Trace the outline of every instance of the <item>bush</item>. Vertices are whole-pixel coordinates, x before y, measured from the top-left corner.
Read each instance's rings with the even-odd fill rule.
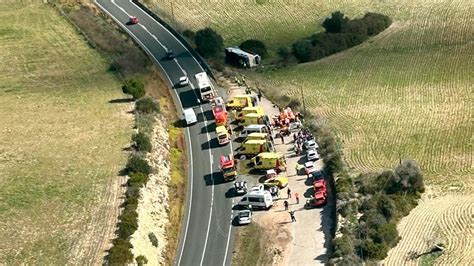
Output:
[[[145,94],[145,87],[143,81],[138,79],[128,79],[130,80],[126,80],[122,86],[122,89],[123,93],[127,94],[132,95],[133,99],[138,99],[144,96]]]
[[[158,113],[160,110],[159,104],[156,100],[151,97],[143,97],[136,102],[135,110],[139,113],[145,114]]]
[[[245,41],[239,45],[240,48],[247,51],[258,54],[263,58],[267,55],[267,50],[265,44],[261,41],[259,40],[251,39]]]
[[[344,14],[339,11],[337,11],[332,13],[330,18],[326,18],[322,24],[322,25],[328,33],[338,33],[342,31],[342,30],[346,25],[349,20],[348,18],[344,16]]]
[[[388,223],[379,227],[374,235],[372,235],[372,238],[375,243],[381,243],[385,242],[389,245],[388,246],[392,247],[396,245],[400,239],[395,223]]]
[[[195,36],[195,32],[191,30],[184,30],[182,33],[184,37],[188,38],[189,40],[194,41]]]
[[[132,136],[132,140],[135,144],[136,148],[138,151],[149,152],[151,151],[152,147],[149,137],[145,134],[141,132],[137,133]]]
[[[137,257],[136,258],[137,265],[141,266],[148,263],[148,261],[146,257],[142,255],[141,255]]]
[[[404,160],[400,165],[396,167],[395,171],[395,175],[391,176],[387,182],[387,186],[385,187],[385,191],[389,194],[402,193],[406,192],[413,195],[424,192],[425,190],[423,181],[423,177],[419,165],[413,160]]]
[[[156,247],[158,246],[158,240],[155,234],[151,232],[151,233],[148,234],[148,237],[153,246]]]
[[[108,264],[113,265],[124,265],[132,262],[133,258],[133,255],[130,250],[132,246],[128,241],[120,238],[118,238],[113,241],[113,245],[112,247],[108,252],[108,257],[107,255],[108,263]]]
[[[195,40],[196,48],[201,55],[205,57],[211,57],[216,55],[223,50],[223,38],[216,32],[210,28],[206,28],[196,32],[194,40]]]
[[[335,257],[339,257],[348,255],[353,253],[353,245],[352,241],[347,235],[343,235],[343,236],[333,239],[334,251],[333,256]]]
[[[132,187],[141,187],[147,183],[148,179],[148,175],[138,172],[139,173],[132,173],[129,178],[128,181],[128,185]]]
[[[289,61],[288,60],[290,56],[290,50],[289,52],[288,48],[284,47],[280,47],[279,49],[278,47],[277,53],[281,59],[281,60],[285,61]]]
[[[296,59],[300,62],[307,62],[312,60],[313,59],[312,52],[312,46],[310,41],[308,40],[300,40],[295,43],[294,43],[292,48],[293,48],[292,52]]]
[[[390,26],[391,22],[391,19],[387,16],[380,14],[374,13],[368,12],[370,13],[365,14],[363,18],[361,20],[366,26],[368,36],[372,36],[377,34],[381,32],[385,29]]]
[[[356,250],[359,252],[359,256],[367,260],[368,259],[383,260],[387,255],[388,249],[389,249],[386,243],[375,243],[371,240],[369,239],[365,239],[367,240],[363,240]]]
[[[137,205],[127,205],[122,213],[119,217],[120,221],[118,227],[118,234],[121,238],[126,239],[130,236],[137,230],[138,226],[138,220],[137,222],[138,215],[135,210],[132,209]]]
[[[148,176],[151,172],[151,168],[148,163],[148,162],[136,155],[132,155],[129,159],[126,166],[126,171],[129,176],[133,173],[142,173]]]

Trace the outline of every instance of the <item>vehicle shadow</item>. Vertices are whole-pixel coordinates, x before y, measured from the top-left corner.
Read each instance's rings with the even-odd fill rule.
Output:
[[[217,139],[215,138],[213,138],[201,144],[201,149],[204,150],[212,149],[217,148],[220,146]]]
[[[314,192],[314,187],[310,187],[304,192],[303,196],[306,198],[311,198],[314,194],[315,190]]]
[[[182,104],[183,108],[183,109],[197,107],[195,106],[199,106],[199,103],[195,93],[193,90],[183,90],[178,93],[178,94]]]
[[[225,180],[223,175],[222,172],[219,171],[204,175],[204,180],[206,184],[206,186],[210,186],[214,185],[214,186],[223,184],[228,182],[230,182]],[[227,194],[226,192],[226,196],[227,198]]]
[[[216,126],[215,122],[210,122],[212,123],[208,123],[208,125],[201,128],[201,134],[203,134],[215,132]]]

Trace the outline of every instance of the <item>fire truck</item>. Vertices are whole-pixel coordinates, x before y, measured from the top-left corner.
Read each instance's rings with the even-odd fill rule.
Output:
[[[223,99],[220,97],[215,97],[212,103],[212,112],[216,122],[216,126],[223,126],[227,125],[228,116]]]
[[[197,74],[196,73],[195,77],[197,81],[200,97],[202,101],[211,101],[215,96],[215,92],[209,79],[206,73],[207,72],[201,72]]]
[[[224,179],[225,181],[234,180],[237,176],[237,171],[233,155],[229,154],[230,155],[221,155],[220,160],[220,166],[223,173]]]

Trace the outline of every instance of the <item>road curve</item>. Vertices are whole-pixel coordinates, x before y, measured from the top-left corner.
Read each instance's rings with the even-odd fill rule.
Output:
[[[197,95],[194,89],[197,84],[194,74],[205,71],[185,46],[168,30],[140,8],[129,0],[96,0],[96,4],[130,35],[145,51],[156,65],[161,69],[169,84],[179,114],[186,108],[193,108],[198,116],[198,123],[185,129],[185,133],[188,155],[188,184],[186,208],[175,265],[230,265],[233,243],[232,228],[231,224],[233,201],[225,196],[232,185],[228,183],[224,183],[222,175],[219,170],[219,155],[231,153],[232,145],[219,147],[215,135],[215,126],[209,104],[200,105],[197,100]],[[180,77],[186,74],[189,76],[190,86],[174,88]],[[165,55],[167,50],[172,50],[176,55],[175,60],[166,60]],[[136,16],[140,24],[132,25],[126,25],[130,16]]]

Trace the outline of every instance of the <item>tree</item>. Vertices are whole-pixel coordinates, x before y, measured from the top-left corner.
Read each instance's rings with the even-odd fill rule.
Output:
[[[120,238],[118,238],[113,241],[113,246],[108,252],[107,260],[108,258],[108,264],[113,265],[124,265],[130,263],[133,259],[133,255],[130,250],[132,246],[128,241]]]
[[[144,98],[140,98],[136,103],[135,109],[138,113],[147,114],[148,114],[161,111],[160,110],[160,107],[158,102],[154,99],[151,97],[142,97]]]
[[[312,56],[312,46],[310,41],[306,40],[299,40],[293,44],[293,48],[292,52],[296,59],[300,62],[307,62],[313,59]]]
[[[388,223],[383,225],[378,228],[376,233],[372,237],[375,243],[381,243],[385,242],[391,247],[395,246],[398,242],[400,238],[395,223]]]
[[[136,257],[136,259],[137,265],[141,266],[148,263],[148,260],[144,255],[140,255]]]
[[[240,48],[247,51],[258,54],[263,58],[267,55],[267,50],[265,45],[262,41],[254,39],[250,39],[245,41],[239,45]]]
[[[132,174],[133,173],[142,173],[148,175],[151,173],[151,168],[148,163],[148,162],[136,155],[132,155],[129,159],[126,166],[126,171],[128,175]]]
[[[133,79],[126,80],[122,86],[122,89],[123,93],[132,95],[133,99],[138,99],[144,96],[145,94],[145,88],[144,84],[142,80],[133,78]]]
[[[405,192],[411,194],[415,194],[424,192],[425,188],[424,189],[423,177],[419,165],[413,160],[404,160],[400,165],[396,167],[395,171],[395,175],[391,177],[385,190],[389,194],[401,193]]]
[[[210,57],[214,56],[218,53],[223,50],[223,38],[216,32],[210,28],[207,28],[197,31],[194,38],[197,50],[202,56],[206,57]]]
[[[348,18],[344,16],[344,14],[339,11],[337,11],[332,13],[330,18],[326,18],[323,23],[322,25],[328,33],[340,33],[343,29],[347,23],[349,19]]]
[[[353,253],[353,244],[351,239],[347,235],[343,235],[343,236],[335,238],[333,241],[334,248],[334,252],[333,256],[335,257],[339,257],[351,254]]]
[[[140,133],[135,134],[132,136],[132,140],[135,144],[137,150],[139,151],[150,152],[152,148],[152,146],[150,140],[148,136],[142,132],[138,132]]]
[[[127,182],[129,186],[140,187],[147,183],[148,179],[148,175],[146,175],[142,173],[132,173],[129,178],[128,182]]]
[[[359,256],[367,260],[368,259],[382,260],[383,259],[387,256],[388,248],[387,244],[385,242],[381,243],[374,243],[372,240],[368,239],[367,240],[363,240],[362,242],[357,249],[355,250],[359,252]]]

